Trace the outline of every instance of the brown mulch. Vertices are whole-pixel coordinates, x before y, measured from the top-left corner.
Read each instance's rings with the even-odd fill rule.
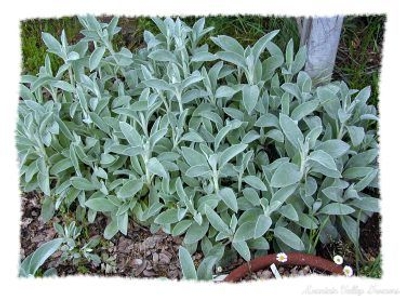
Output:
[[[119,234],[109,241],[103,239],[100,245],[95,251],[101,257],[102,261],[100,265],[84,262],[76,267],[68,261],[62,262],[60,258],[61,256],[61,251],[57,252],[46,261],[43,270],[53,267],[57,270],[58,275],[63,276],[86,273],[89,274],[106,275],[110,276],[114,275],[139,278],[159,278],[180,279],[182,276],[178,256],[178,249],[183,239],[179,237],[174,237],[160,232],[153,234],[146,229],[134,223],[130,223],[128,230],[127,237]],[[53,222],[59,222],[59,218],[55,217],[51,221],[44,223],[40,216],[40,195],[33,193],[29,193],[22,196],[21,242],[21,260],[33,252],[42,244],[56,237],[56,232],[53,227]],[[107,222],[107,217],[99,215],[94,224],[88,226],[89,237],[93,237],[102,233]],[[195,253],[193,259],[197,261],[201,259],[201,254]],[[82,242],[82,245],[89,240]]]
[[[182,237],[174,237],[161,232],[153,234],[147,229],[131,221],[126,237],[119,233],[109,241],[102,238],[100,245],[93,250],[102,260],[102,264],[96,265],[85,260],[77,264],[72,264],[71,260],[61,261],[61,251],[57,252],[47,260],[42,269],[55,268],[59,276],[85,274],[107,276],[118,276],[140,278],[156,278],[181,279],[182,275],[179,262],[178,249],[182,241]],[[21,260],[33,252],[42,244],[56,237],[56,232],[53,227],[53,222],[63,223],[57,216],[45,224],[40,216],[41,196],[35,193],[27,193],[22,196],[22,208],[20,250]],[[360,243],[364,255],[368,261],[374,260],[380,252],[380,214],[374,214],[367,222],[361,224]],[[323,246],[316,251],[320,256],[331,259],[334,253],[342,255],[348,264],[354,264],[354,253],[351,247],[340,242],[333,245]],[[86,237],[80,237],[81,246],[88,242],[90,238],[101,235],[107,223],[108,218],[102,214],[97,216],[95,223],[89,225]],[[280,269],[283,275],[295,276],[308,274],[299,268],[295,267],[289,269]],[[232,263],[226,265],[221,273],[226,274],[243,263],[242,258],[233,259]],[[272,274],[268,271],[263,271],[253,275],[248,279],[261,278],[270,278]],[[202,253],[195,253],[192,258],[197,263],[201,261]],[[72,218],[67,215],[67,219]]]

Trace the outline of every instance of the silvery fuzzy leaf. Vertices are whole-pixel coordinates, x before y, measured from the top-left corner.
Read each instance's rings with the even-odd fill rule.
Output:
[[[205,214],[206,208],[206,206],[212,209],[215,209],[218,205],[220,201],[220,197],[218,195],[214,194],[210,194],[202,196],[198,199],[196,207],[198,212],[202,213],[200,214]]]
[[[345,231],[347,235],[353,243],[357,246],[358,246],[359,242],[360,231],[358,223],[351,217],[348,215],[343,215],[345,216],[340,216],[341,225]]]
[[[55,203],[53,198],[48,196],[46,198],[45,196],[44,202],[43,202],[40,215],[44,222],[48,222],[51,218],[53,218],[55,211]]]
[[[308,155],[308,160],[315,162],[328,169],[331,170],[337,171],[337,166],[334,160],[329,154],[322,150],[317,150],[312,152],[311,152],[309,156]]]
[[[57,81],[55,81],[51,83],[52,86],[63,90],[71,93],[75,91],[75,89],[71,84],[61,80]]]
[[[164,205],[159,202],[155,202],[148,208],[143,212],[143,218],[146,220],[158,214],[160,211],[164,206]]]
[[[64,238],[57,238],[47,242],[42,245],[24,260],[22,262],[20,266],[19,272],[19,276],[25,277],[34,276],[37,271],[50,256],[58,250],[64,241]]]
[[[271,113],[267,113],[260,116],[254,124],[254,126],[263,127],[279,127],[279,124],[278,117],[277,117]]]
[[[360,209],[366,211],[375,212],[379,212],[380,210],[380,202],[381,202],[379,198],[371,197],[372,196],[363,195],[365,196],[361,196],[360,199],[353,200],[349,205]]]
[[[302,133],[297,124],[290,117],[286,115],[281,113],[279,116],[279,123],[281,128],[287,139],[292,145],[298,149],[301,149],[301,145],[302,144],[299,144],[304,142],[304,138]]]
[[[249,144],[254,141],[260,138],[260,136],[255,130],[251,130],[243,137],[242,142],[246,144]]]
[[[162,91],[169,91],[174,92],[174,88],[168,84],[168,83],[161,79],[148,79],[141,82],[143,83],[148,87],[149,87],[153,88],[159,92]]]
[[[254,85],[245,85],[242,90],[243,100],[244,105],[246,110],[248,114],[251,114],[253,110],[257,104],[260,93],[258,86]]]
[[[255,229],[256,223],[255,221],[247,221],[245,222],[239,226],[234,235],[233,242],[240,242],[248,240],[252,238],[253,238]]]
[[[128,180],[128,181],[124,183],[122,187],[117,191],[117,197],[121,199],[126,199],[134,196],[141,190],[143,186],[143,182],[140,180]]]
[[[51,34],[47,33],[42,33],[42,39],[48,49],[48,53],[49,52],[53,53],[62,58],[66,58],[65,57],[62,52],[62,47],[58,40],[54,38]]]
[[[263,250],[269,250],[270,248],[270,246],[267,240],[263,237],[259,237],[256,239],[252,239],[248,241],[247,242],[248,246],[250,249]]]
[[[329,116],[333,119],[337,119],[338,117],[338,110],[341,108],[339,99],[334,91],[328,87],[318,87],[316,91],[317,95],[317,97],[320,101],[323,107]]]
[[[122,214],[117,216],[116,221],[117,219],[117,225],[118,229],[122,234],[127,235],[128,225],[128,213],[126,212]]]
[[[240,56],[244,56],[244,49],[242,45],[235,39],[229,36],[223,35],[219,35],[216,37],[211,37],[210,39],[217,45],[226,51],[230,52],[235,53]]]
[[[277,68],[278,68],[282,65],[284,61],[283,57],[279,56],[271,56],[262,62],[262,79],[266,81],[270,80],[274,75]]]
[[[150,146],[153,147],[165,136],[168,130],[167,128],[164,128],[157,131],[156,131],[152,134],[151,135],[149,140],[150,142]]]
[[[265,135],[266,138],[270,138],[278,142],[283,143],[284,141],[284,136],[282,132],[280,130],[276,129],[271,129],[273,130],[268,131]]]
[[[199,281],[200,280],[206,280],[204,281],[212,280],[213,278],[213,268],[217,263],[219,259],[218,257],[213,256],[211,257],[205,257],[200,264],[197,271]]]
[[[245,58],[242,56],[236,53],[232,52],[225,52],[221,51],[216,53],[216,56],[220,59],[227,62],[231,63],[237,66],[237,67],[246,68]]]
[[[350,145],[341,140],[336,139],[332,139],[324,142],[321,142],[315,146],[315,150],[321,150],[327,153],[333,158],[338,158],[342,156],[347,152],[350,150]]]
[[[350,167],[344,171],[342,175],[344,178],[351,179],[359,179],[363,178],[369,174],[374,169],[371,167]]]
[[[338,111],[338,118],[340,123],[343,124],[348,120],[351,118],[352,114],[351,112],[345,112],[341,107]]]
[[[355,98],[354,98],[353,102],[358,103],[366,103],[368,99],[370,96],[371,91],[371,87],[369,86],[366,87],[359,91]]]
[[[50,169],[50,174],[55,175],[56,175],[64,171],[73,166],[71,159],[65,158],[63,159],[62,159],[53,165]],[[39,171],[38,170],[36,166],[36,162],[33,162],[34,166],[35,164],[34,168],[31,168],[31,175],[30,177],[26,175],[25,178],[26,182],[29,182],[35,172]]]
[[[233,214],[230,221],[229,226],[232,231],[233,233],[237,227],[238,221],[236,215],[237,214]]]
[[[209,166],[200,165],[196,165],[189,168],[185,173],[185,175],[191,178],[201,177],[206,178],[212,177],[211,176],[212,171],[210,170]]]
[[[98,47],[91,53],[89,60],[89,70],[92,71],[96,69],[99,65],[104,55],[106,48],[102,46]]]
[[[207,92],[203,90],[195,89],[191,89],[189,90],[184,92],[182,96],[182,103],[186,104],[187,103],[191,102],[196,99],[201,98],[207,97]]]
[[[178,209],[167,209],[159,214],[155,219],[154,222],[161,225],[165,224],[169,224],[179,222],[178,215]]]
[[[243,143],[239,143],[241,144],[235,144],[224,150],[219,156],[218,162],[219,164],[220,169],[221,168],[226,164],[233,158],[240,153],[246,149],[248,145]]]
[[[222,109],[224,110],[224,112],[232,118],[237,120],[239,121],[243,121],[244,119],[244,113],[241,111],[235,108],[226,107]]]
[[[101,197],[97,197],[99,198],[92,198],[86,201],[85,204],[87,207],[95,211],[104,212],[111,212],[116,210],[116,206],[110,202],[107,198]]]
[[[239,211],[238,210],[238,207],[237,200],[236,196],[233,190],[230,188],[224,187],[226,188],[222,188],[218,193],[218,195],[227,206],[235,212]]]
[[[192,244],[196,243],[205,237],[207,232],[209,228],[209,222],[203,220],[203,223],[200,225],[196,223],[192,223],[188,230],[186,232],[183,242],[186,244]]]
[[[186,78],[182,81],[181,88],[184,89],[189,87],[198,82],[202,81],[205,78],[197,71],[196,71],[191,74],[192,75]]]
[[[309,75],[304,71],[300,71],[297,76],[297,84],[299,87],[302,93],[306,93],[311,92],[312,85],[312,81]]]
[[[345,166],[345,168],[358,167],[362,167],[368,165],[374,161],[377,157],[379,152],[378,149],[371,149],[366,151],[352,156],[348,161]]]
[[[232,245],[235,250],[240,254],[240,256],[247,261],[250,261],[251,257],[250,251],[248,246],[246,242],[245,241],[241,241],[239,242],[232,242]]]
[[[125,122],[119,122],[119,126],[125,138],[129,143],[130,144],[135,146],[141,144],[142,140],[141,136],[140,135],[136,130],[136,129],[127,123]]]
[[[196,51],[193,55],[191,59],[191,62],[202,62],[213,61],[217,59],[217,57],[213,54],[207,51]]]
[[[294,75],[298,73],[304,66],[307,58],[307,54],[306,53],[307,47],[302,45],[296,54],[295,58],[291,66],[291,74]]]
[[[187,280],[197,280],[197,275],[195,267],[192,259],[190,254],[188,250],[181,246],[179,248],[179,259],[183,275],[183,277]]]
[[[176,224],[172,230],[172,235],[175,236],[181,235],[186,232],[186,231],[193,223],[193,221],[189,220],[182,220]]]
[[[290,163],[282,163],[276,170],[273,175],[270,184],[271,182],[271,187],[285,187],[296,183],[300,181],[302,176],[298,166],[294,164]]]
[[[220,217],[215,211],[208,206],[205,206],[205,213],[211,225],[218,231],[227,235],[231,235],[232,233],[229,227],[228,226]]]
[[[311,167],[310,173],[314,173],[321,174],[328,177],[336,179],[342,177],[340,171],[336,169],[329,169],[322,165],[316,162],[314,162]],[[313,174],[314,176],[316,175],[314,174]]]
[[[204,120],[204,118],[208,119],[213,122],[219,127],[217,128],[222,128],[223,124],[223,122],[221,118],[217,113],[209,111],[204,111],[200,113],[200,116],[202,116]],[[203,124],[205,123],[203,119]]]
[[[178,63],[178,61],[174,54],[170,51],[163,49],[157,49],[155,50],[154,50],[147,56],[151,59],[155,61],[168,62]]]
[[[259,57],[271,42],[271,41],[279,32],[279,30],[275,30],[266,34],[262,37],[254,44],[253,49],[254,55],[257,60]]]
[[[297,224],[306,229],[318,229],[318,225],[317,222],[318,222],[314,217],[306,215],[307,214],[301,213],[299,215],[299,219],[297,222]]]
[[[161,164],[157,158],[153,157],[151,158],[150,158],[147,164],[147,167],[150,173],[154,174],[160,177],[168,179],[169,177],[169,176],[163,165]]]
[[[366,187],[370,185],[370,184],[375,178],[378,174],[379,170],[377,169],[375,169],[370,172],[361,180],[357,183],[355,184],[354,189],[359,192],[366,188]]]
[[[360,120],[368,120],[379,121],[379,117],[375,116],[377,115],[371,114],[364,114],[360,116]]]
[[[187,147],[183,147],[181,149],[182,151],[182,155],[185,160],[190,166],[194,166],[199,165],[208,166],[208,162],[206,157],[201,153],[193,149]]]
[[[249,176],[251,175],[244,177],[243,180],[245,182],[254,188],[261,191],[268,191],[268,190],[266,186],[261,179],[256,176]]]
[[[243,197],[239,197],[237,201],[238,205],[238,208],[242,211],[244,211],[254,208],[254,207],[247,199]]]
[[[301,251],[305,249],[304,245],[301,239],[294,233],[288,229],[287,229],[283,227],[279,226],[274,228],[274,235],[279,239],[285,244],[290,247],[296,250]]]
[[[355,210],[351,207],[344,204],[336,203],[331,203],[322,208],[318,213],[320,214],[335,215],[348,215],[354,212]]]
[[[227,98],[229,99],[233,97],[238,91],[228,86],[224,85],[221,86],[217,88],[215,95],[215,98]]]
[[[302,119],[306,116],[310,114],[317,109],[319,105],[319,101],[314,99],[300,104],[293,110],[291,114],[291,118],[294,120],[298,120]]]
[[[270,228],[272,224],[272,220],[270,217],[263,214],[261,215],[259,215],[255,224],[253,236],[254,240],[255,239],[262,237]]]
[[[298,99],[300,102],[301,100],[301,92],[297,84],[291,83],[283,83],[285,84],[281,85],[281,88],[287,92],[288,94],[292,95]],[[312,112],[311,110],[310,114]]]
[[[285,205],[280,208],[279,208],[278,212],[284,216],[288,219],[296,222],[299,221],[299,217],[297,212],[293,205],[289,204],[287,205]]]
[[[86,179],[81,177],[73,177],[72,176],[71,181],[72,186],[79,190],[85,191],[89,191],[98,190],[99,188],[99,186],[98,185],[93,183]]]
[[[285,202],[296,190],[298,186],[298,185],[297,181],[296,183],[280,188],[279,190],[274,193],[270,201],[271,205],[274,202],[279,202],[281,205],[285,203]]]
[[[260,199],[256,190],[252,188],[244,188],[242,192],[247,201],[253,205],[254,206],[259,206],[260,204]]]
[[[327,197],[331,200],[335,201],[336,202],[341,202],[344,200],[342,199],[343,193],[343,189],[339,187],[331,186],[324,188],[322,191],[326,197]]]
[[[290,39],[286,46],[285,57],[286,64],[287,68],[288,66],[289,68],[292,63],[294,58],[294,53],[293,48],[294,46],[293,39]]]
[[[353,146],[359,146],[363,141],[365,137],[365,132],[363,127],[351,126],[346,126],[347,129],[349,133]]]

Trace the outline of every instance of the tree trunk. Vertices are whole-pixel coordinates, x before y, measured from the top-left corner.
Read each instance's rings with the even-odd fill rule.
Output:
[[[307,49],[307,59],[305,67],[305,70],[316,83],[324,83],[330,81],[334,66],[340,37],[343,20],[343,16],[334,16],[336,17],[322,18],[304,18],[298,21],[300,32],[300,45],[306,45]]]

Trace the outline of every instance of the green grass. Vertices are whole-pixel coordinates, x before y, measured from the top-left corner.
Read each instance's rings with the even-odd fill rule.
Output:
[[[41,32],[46,32],[50,33],[54,36],[59,37],[64,28],[68,41],[71,43],[75,42],[81,29],[81,25],[76,17],[72,18],[65,17],[58,19],[34,19],[22,21],[20,25],[22,54],[22,73],[36,74],[44,63],[46,52],[46,48],[41,38]],[[54,68],[58,68],[62,64],[61,60],[53,55],[50,55],[51,61]]]
[[[365,276],[371,278],[381,278],[382,276],[382,270],[381,263],[382,265],[381,259],[381,255],[379,254],[374,260],[367,263],[362,266],[359,271],[359,276]]]
[[[370,16],[353,16],[345,18],[343,26],[342,34],[336,61],[336,66],[334,72],[334,78],[344,80],[351,88],[360,89],[367,85],[371,85],[372,89],[371,101],[374,105],[378,106],[379,88],[379,83],[380,63],[382,51],[384,27],[386,19],[385,15],[372,15]]]

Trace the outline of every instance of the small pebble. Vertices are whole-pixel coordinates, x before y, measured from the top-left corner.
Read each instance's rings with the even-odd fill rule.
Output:
[[[272,272],[269,270],[265,270],[261,272],[260,277],[262,279],[270,279],[272,276]]]
[[[307,273],[310,272],[310,265],[309,267],[308,265],[304,267],[303,270],[303,271]]]
[[[285,270],[285,268],[283,267],[279,267],[278,269],[279,273],[283,273]]]
[[[133,265],[141,265],[143,262],[143,260],[138,258],[137,259],[133,259],[132,262]]]
[[[154,262],[158,262],[159,258],[159,255],[157,253],[153,253],[152,257],[153,261]]]

